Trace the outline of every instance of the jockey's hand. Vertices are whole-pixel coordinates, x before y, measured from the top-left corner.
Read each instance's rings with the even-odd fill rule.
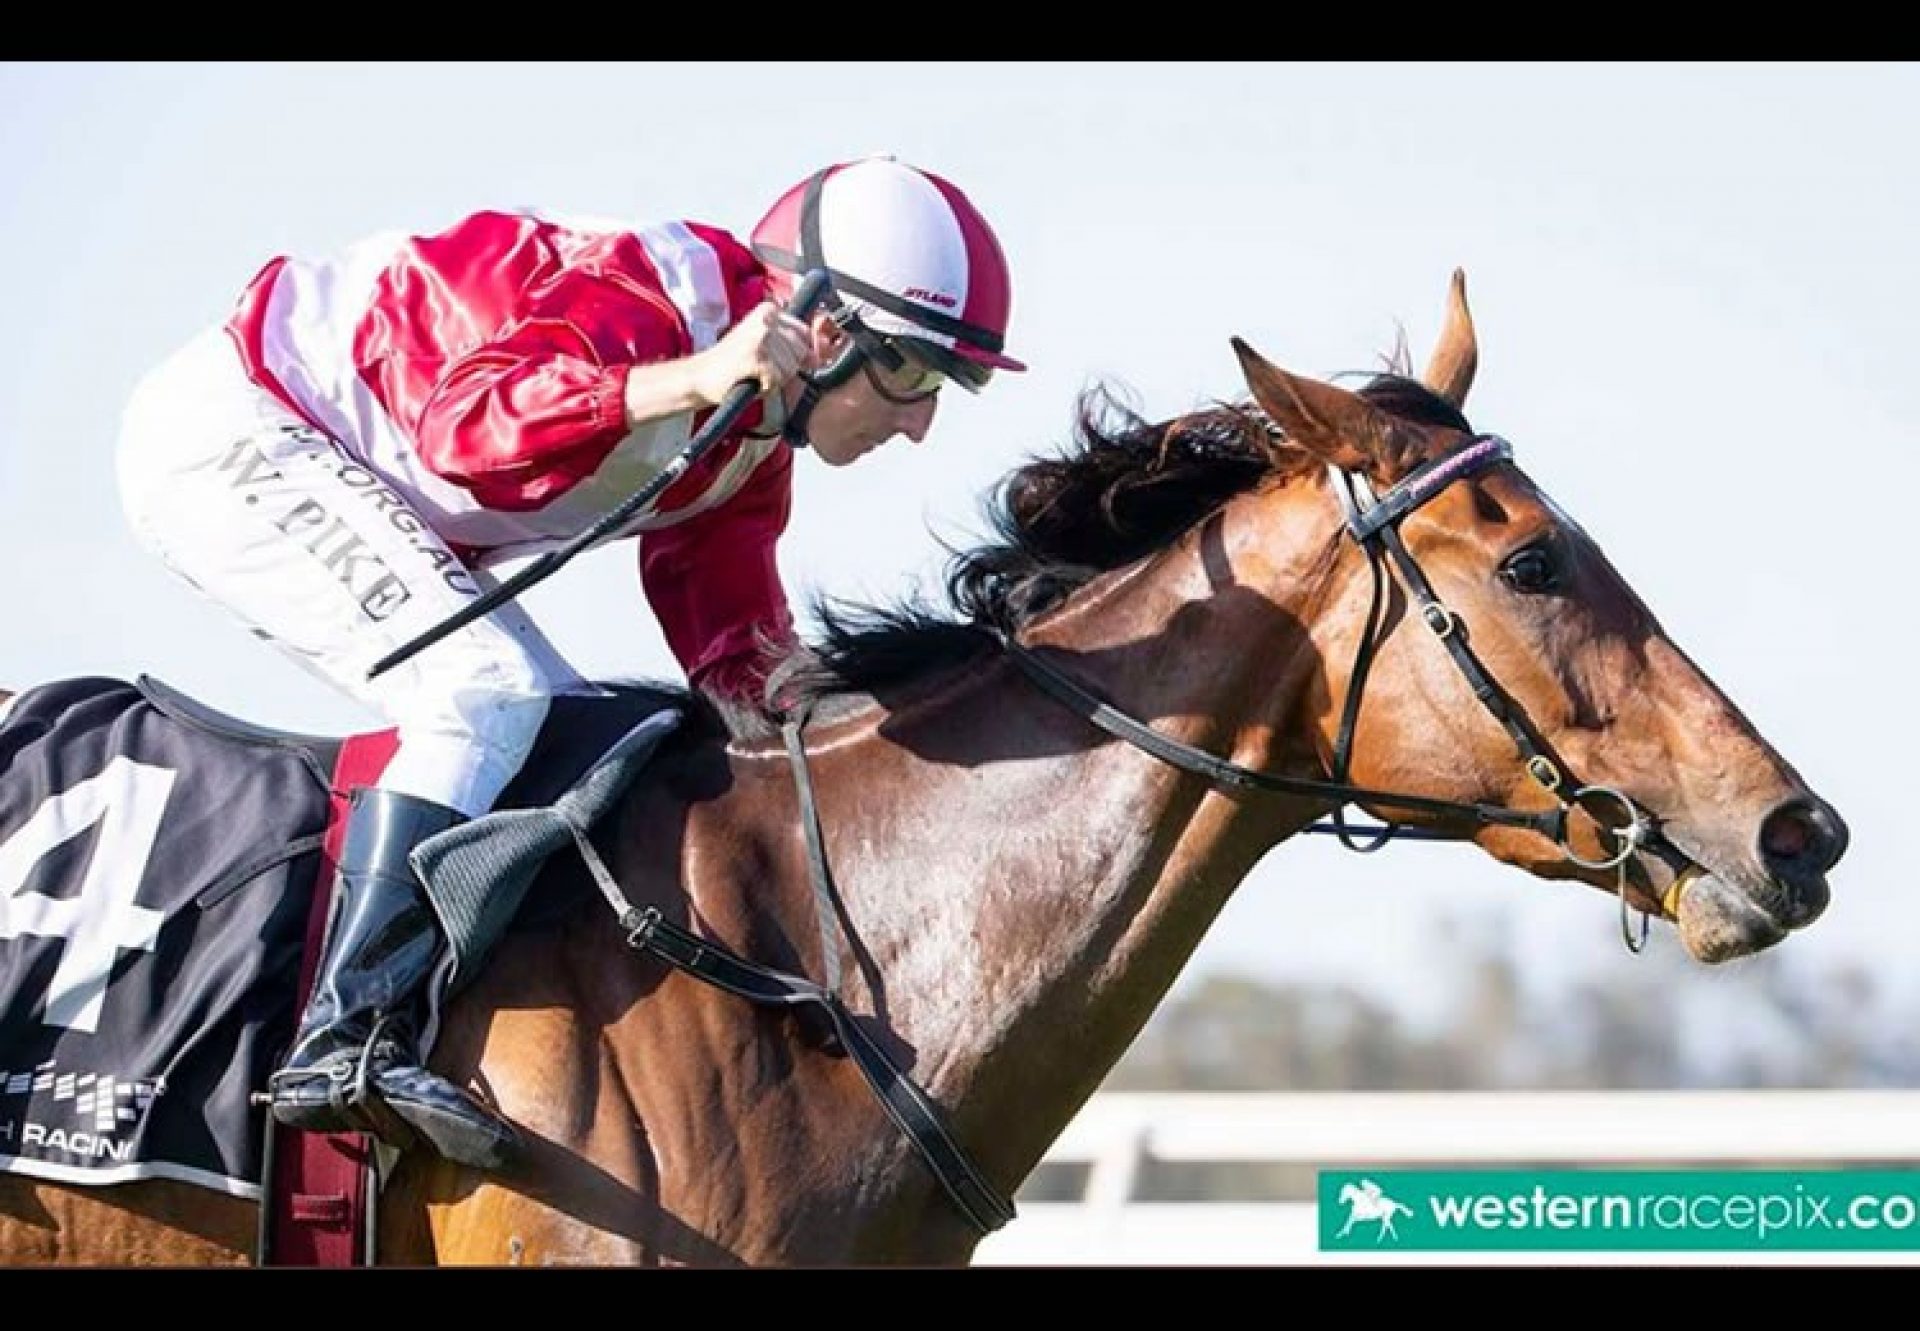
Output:
[[[784,312],[778,305],[768,300],[750,311],[712,347],[692,358],[696,389],[710,404],[718,405],[733,386],[744,379],[758,383],[760,394],[773,393],[803,369],[813,368],[812,340],[808,324]]]

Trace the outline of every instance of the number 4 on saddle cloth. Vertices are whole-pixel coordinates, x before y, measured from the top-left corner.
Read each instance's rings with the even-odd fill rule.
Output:
[[[394,745],[392,731],[340,739],[282,734],[222,716],[148,677],[133,683],[94,677],[55,682],[24,692],[0,711],[0,1169],[82,1185],[166,1177],[257,1200],[262,1196],[264,1111],[249,1102],[286,1053],[305,996],[298,991],[316,891],[330,824],[345,818],[347,784],[369,784]],[[491,814],[426,843],[415,854],[451,945],[447,971],[430,982],[442,994],[464,982],[513,916],[559,841],[530,832],[529,815],[507,812],[559,805],[573,826],[592,826],[681,718],[677,700],[663,691],[625,686],[598,694],[556,697],[531,759]],[[586,880],[575,856],[558,856],[550,869]]]

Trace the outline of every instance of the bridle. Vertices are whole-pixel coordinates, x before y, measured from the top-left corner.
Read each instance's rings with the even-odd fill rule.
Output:
[[[1617,869],[1623,939],[1631,952],[1642,950],[1649,920],[1643,911],[1637,936],[1631,927],[1626,862],[1642,848],[1675,862],[1653,816],[1616,787],[1573,782],[1523,712],[1500,687],[1473,652],[1465,624],[1442,602],[1400,535],[1399,523],[1454,482],[1511,459],[1511,445],[1501,436],[1485,434],[1421,464],[1377,498],[1367,477],[1329,464],[1330,479],[1344,506],[1346,531],[1367,556],[1372,580],[1371,603],[1354,660],[1327,780],[1253,770],[1162,735],[1096,695],[1004,629],[993,630],[1005,651],[1034,684],[1095,726],[1162,761],[1221,786],[1293,794],[1335,802],[1331,816],[1299,830],[1337,836],[1347,849],[1368,854],[1393,839],[1459,840],[1463,833],[1384,822],[1376,827],[1349,827],[1344,806],[1356,802],[1535,831],[1551,839],[1570,862],[1595,870]],[[1399,577],[1425,625],[1444,646],[1483,707],[1507,729],[1532,780],[1556,801],[1553,808],[1529,811],[1493,804],[1463,802],[1357,786],[1348,780],[1354,738],[1366,681],[1384,631],[1387,563]],[[1616,842],[1613,851],[1596,859],[1583,856],[1571,842],[1567,817],[1580,807]],[[1661,913],[1672,919],[1684,886],[1702,871],[1679,856],[1676,878],[1662,898]],[[1604,822],[1593,813],[1596,804],[1619,815],[1618,824]]]

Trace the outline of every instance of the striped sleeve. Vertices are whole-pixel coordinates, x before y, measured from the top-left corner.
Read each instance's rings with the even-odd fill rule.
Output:
[[[779,654],[793,639],[793,624],[774,551],[790,515],[792,451],[782,445],[769,454],[740,490],[723,503],[675,526],[644,534],[639,541],[642,585],[673,652],[693,685],[722,696],[757,703],[766,674]]]
[[[540,508],[593,474],[626,433],[625,386],[629,364],[684,356],[685,332],[659,301],[645,299],[599,272],[575,270],[556,277],[524,315],[492,339],[448,364],[414,426],[420,457],[434,473],[472,493],[486,508],[514,511]],[[596,331],[618,328],[621,346],[610,346]]]

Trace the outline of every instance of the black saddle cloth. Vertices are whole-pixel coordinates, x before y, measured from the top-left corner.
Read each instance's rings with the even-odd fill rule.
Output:
[[[347,738],[277,732],[220,713],[156,681],[85,677],[47,684],[21,693],[0,723],[0,1169],[86,1184],[165,1176],[249,1198],[258,1198],[262,1119],[247,1099],[278,1063],[293,1031],[305,933],[327,822],[339,803],[332,775]],[[612,744],[651,712],[688,701],[683,691],[639,685],[590,696],[556,698],[532,757],[499,807],[544,806],[575,783]]]

